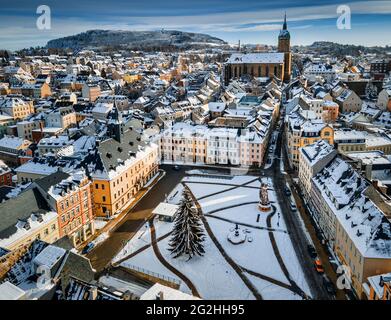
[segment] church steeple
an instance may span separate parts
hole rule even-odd
[[[287,27],[287,18],[286,13],[285,11],[284,18],[283,27],[280,31],[278,39],[278,52],[284,53],[284,81],[288,81],[290,80],[291,70],[291,57],[290,38],[290,34]]]
[[[287,24],[286,15],[286,11],[284,17],[283,30],[287,30]]]

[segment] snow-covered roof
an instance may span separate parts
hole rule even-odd
[[[33,262],[38,266],[45,266],[49,268],[50,269],[65,255],[66,251],[65,249],[56,246],[50,245],[46,247],[34,258]]]
[[[173,217],[176,213],[177,212],[179,207],[178,205],[162,202],[154,209],[152,213],[160,216],[164,216]]]
[[[391,224],[384,214],[366,194],[367,189],[370,187],[370,183],[359,175],[347,162],[338,157],[327,166],[312,179],[313,183],[321,193],[322,197],[354,244],[362,256],[370,258],[384,258],[391,259]]]
[[[284,54],[282,53],[254,53],[240,54],[236,53],[231,55],[227,62],[229,64],[251,63],[283,63],[284,61]]]
[[[313,164],[324,158],[334,150],[334,147],[324,140],[320,140],[315,143],[304,147],[300,149],[301,153],[305,156],[306,161],[310,164]]]
[[[7,281],[1,284],[0,285],[0,300],[17,300],[22,299],[25,295],[25,291],[16,286],[10,282],[8,281]]]
[[[31,143],[27,140],[24,140],[24,139],[12,136],[5,136],[1,139],[0,140],[0,147],[5,148],[13,149],[16,150],[20,148],[25,145],[29,145]]]
[[[156,283],[140,297],[140,300],[156,300],[158,296],[161,300],[200,300],[200,299],[196,297],[175,289]]]

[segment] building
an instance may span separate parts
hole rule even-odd
[[[125,131],[122,118],[117,109],[114,107],[108,126],[109,138],[98,143],[96,150],[94,162],[95,169],[90,173],[93,181],[93,195],[96,215],[105,217],[109,217],[128,207],[137,193],[158,171],[159,154],[158,145],[153,143],[147,143],[141,140],[141,134],[131,127]]]
[[[224,81],[226,86],[229,85],[230,80],[234,78],[239,78],[244,75],[248,75],[252,77],[264,77],[273,78],[274,76],[284,81],[289,81],[291,72],[291,59],[290,34],[287,28],[286,17],[285,15],[282,31],[281,29],[278,39],[278,53],[267,52],[240,54],[242,53],[232,54],[231,56],[224,65]]]
[[[12,173],[10,168],[1,160],[0,161],[0,186],[12,186]]]
[[[229,127],[209,127],[201,125],[194,126],[182,123],[176,123],[170,128],[162,132],[160,139],[160,155],[161,161],[167,163],[190,164],[231,165],[236,166],[241,165],[246,167],[253,166],[261,166],[270,134],[271,126],[271,115],[267,112],[265,118],[260,117],[252,123],[242,127],[237,128]]]
[[[385,88],[379,93],[377,101],[377,106],[382,110],[391,111],[391,88]]]
[[[343,89],[334,94],[334,100],[340,107],[340,113],[356,112],[356,113],[361,111],[362,104],[362,100],[360,98],[354,91],[347,89]]]
[[[68,106],[70,107],[61,107],[47,114],[46,119],[46,126],[52,128],[60,128],[65,129],[71,126],[75,126],[77,122],[76,119],[76,114],[72,106]]]
[[[370,73],[372,77],[376,80],[383,80],[386,75],[391,71],[391,60],[387,60],[383,59],[384,60],[376,60],[370,63]]]
[[[0,204],[0,247],[11,251],[29,244],[35,240],[39,239],[48,243],[51,243],[59,239],[59,231],[57,213],[50,210],[45,199],[36,188],[32,188],[25,191],[18,195],[18,197],[10,199]]]
[[[332,66],[328,64],[322,63],[312,63],[308,65],[304,69],[303,73],[306,79],[307,79],[311,82],[316,82],[321,78],[322,78],[327,82],[332,82],[335,80],[336,76],[336,72]]]
[[[310,208],[314,218],[321,230],[325,241],[334,252],[340,263],[348,267],[351,275],[348,280],[357,296],[361,299],[365,293],[364,284],[370,276],[391,272],[391,224],[387,217],[390,213],[390,207],[378,194],[366,179],[362,177],[345,161],[337,157],[313,178],[310,201]]]
[[[288,159],[291,165],[295,170],[299,170],[299,149],[306,146],[314,143],[319,140],[324,140],[333,146],[334,142],[334,131],[332,127],[325,123],[320,118],[319,120],[314,112],[309,110],[303,110],[300,106],[296,106],[287,117],[286,126],[287,146]]]
[[[20,93],[24,96],[38,99],[45,98],[46,98],[52,95],[51,89],[48,83],[44,82],[43,83],[27,84],[23,84],[20,88],[16,89],[19,91],[16,93]]]
[[[206,163],[207,151],[207,127],[199,125],[197,126],[193,126],[182,123],[176,123],[170,128],[162,132],[160,139],[160,157],[162,162],[189,163],[197,164],[198,163]]]
[[[58,227],[60,237],[69,236],[72,240],[75,247],[86,241],[89,237],[95,233],[95,229],[93,217],[93,206],[91,190],[92,186],[91,182],[83,172],[77,172],[71,175],[58,171],[46,177],[35,181],[34,184],[46,200],[51,210],[57,213]]]
[[[335,146],[341,154],[345,154],[358,152],[365,151],[381,151],[385,154],[391,154],[391,139],[387,135],[379,134],[369,133],[365,131],[360,131],[348,129],[344,129],[342,130],[336,130],[334,133],[334,138]]]
[[[332,101],[326,100],[322,102],[322,118],[325,123],[332,123],[336,122],[339,116],[339,105]]]
[[[99,85],[98,84],[84,83],[82,89],[82,97],[89,100],[91,102],[95,102],[101,94],[101,89]]]
[[[59,136],[54,136],[41,139],[37,145],[38,152],[39,156],[49,155],[62,156],[68,156],[74,154],[74,140],[70,139],[67,135],[61,135]]]
[[[31,144],[31,142],[17,137],[11,136],[4,136],[0,141],[0,160],[3,160],[7,164],[11,166],[16,166],[20,164],[20,160],[19,157],[25,152],[26,152]]]
[[[20,121],[16,123],[17,130],[17,134],[19,138],[25,139],[30,141],[34,141],[33,134],[33,130],[39,129],[43,126],[44,122],[43,120],[26,120],[24,121]]]
[[[324,168],[327,164],[333,160],[337,153],[333,146],[327,142],[323,140],[318,140],[316,143],[308,145],[299,149],[299,172],[298,170],[299,185],[306,201],[309,202],[309,198],[311,193],[312,179],[316,174]]]
[[[14,120],[23,119],[28,116],[34,113],[35,111],[34,112],[33,102],[22,99],[20,96],[11,96],[0,99],[0,112],[1,114],[5,114],[13,118]]]
[[[367,296],[368,300],[391,300],[391,273],[387,273],[385,274],[368,277],[367,283],[364,284],[364,289]]]

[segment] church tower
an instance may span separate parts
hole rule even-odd
[[[284,19],[283,28],[280,32],[278,39],[278,52],[284,53],[284,81],[287,82],[290,80],[291,74],[291,62],[292,56],[291,58],[290,41],[290,34],[287,28],[286,14],[285,13]]]

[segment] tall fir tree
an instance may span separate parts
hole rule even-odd
[[[205,236],[200,218],[189,191],[187,187],[185,187],[179,207],[175,217],[173,233],[169,243],[171,254],[176,258],[183,255],[188,255],[190,260],[193,256],[197,255],[201,256],[205,253],[203,243]]]

